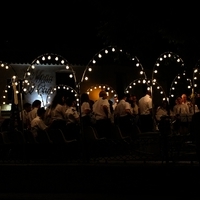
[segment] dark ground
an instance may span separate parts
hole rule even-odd
[[[0,186],[1,190],[0,199],[72,199],[127,199],[135,197],[139,199],[146,197],[151,197],[155,199],[174,199],[187,197],[191,199],[195,199],[199,197],[200,176],[200,169],[199,165],[185,164],[144,164],[119,164],[113,163],[115,164],[4,164],[0,165]]]

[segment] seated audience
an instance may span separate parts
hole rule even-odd
[[[41,130],[45,130],[49,127],[45,124],[44,119],[45,113],[46,111],[44,107],[40,107],[42,108],[38,108],[37,111],[37,115],[31,122],[31,130],[35,138],[36,137],[38,136],[37,134],[38,132],[36,131]]]
[[[70,98],[69,97],[66,101],[66,103],[68,107],[66,111],[65,110],[66,126],[66,132],[64,133],[67,139],[79,139],[80,137],[80,115],[78,111],[77,113],[76,106],[76,101],[74,99]]]
[[[87,93],[83,93],[81,96],[81,124],[84,128],[84,126],[88,126],[91,125],[91,116],[92,108],[91,110],[89,95]]]

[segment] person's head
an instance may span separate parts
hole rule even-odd
[[[103,99],[107,99],[108,95],[107,97],[107,92],[103,90],[99,92],[99,97],[102,97]]]
[[[186,94],[182,94],[181,97],[183,102],[186,102],[187,100],[187,95]]]
[[[41,101],[39,100],[34,100],[32,104],[32,108],[40,108],[41,106]]]
[[[163,100],[161,104],[161,107],[166,108],[168,108],[168,104],[169,105],[167,100]]]
[[[52,101],[51,106],[53,108],[54,108],[59,104],[63,105],[65,102],[65,96],[64,95],[60,93],[56,93]]]
[[[137,103],[137,96],[136,95],[132,95],[132,101],[135,103]]]
[[[66,101],[66,105],[70,107],[75,107],[76,106],[76,102],[75,99],[71,98],[68,98]]]
[[[31,110],[31,106],[32,108],[31,103],[26,102],[25,104],[24,102],[23,109],[27,111],[26,112],[32,111]]]
[[[182,102],[182,98],[181,97],[177,97],[177,104],[181,104]]]
[[[114,103],[118,103],[118,96],[115,96],[114,99]]]
[[[151,96],[151,90],[146,90],[146,94],[150,96]]]
[[[85,102],[89,102],[90,98],[89,100],[89,95],[86,93],[82,93],[81,98],[81,103]]]
[[[125,93],[124,95],[124,99],[128,102],[130,101],[130,94],[129,93]]]
[[[42,118],[44,117],[46,111],[44,107],[40,107],[39,109],[38,107],[37,114],[38,116]]]

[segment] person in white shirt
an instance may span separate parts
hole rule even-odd
[[[95,126],[99,135],[99,137],[103,137],[110,138],[111,136],[111,118],[110,105],[107,98],[108,97],[106,91],[100,91],[99,94],[99,99],[94,102],[92,109],[95,116],[96,121]]]
[[[131,134],[132,126],[132,113],[131,104],[128,102],[130,97],[130,94],[124,94],[120,100],[118,104],[115,109],[114,113],[115,115],[115,123],[118,124],[121,130],[124,135],[129,135]]]
[[[31,122],[31,130],[35,138],[36,137],[38,136],[38,130],[44,130],[48,128],[49,127],[45,124],[44,120],[44,116],[46,111],[44,107],[41,107],[37,109],[37,115]]]
[[[76,101],[74,99],[70,98],[69,97],[66,101],[66,103],[68,107],[66,111],[65,110],[66,126],[66,131],[64,131],[64,134],[67,139],[75,139],[79,140],[80,138],[80,114],[76,109]]]
[[[30,112],[28,113],[28,117],[30,124],[32,120],[36,117],[37,117],[37,111],[39,107],[40,109],[41,105],[41,101],[37,99],[38,100],[34,100],[32,104],[32,108]]]
[[[154,124],[153,124],[154,122],[152,114],[152,104],[151,91],[149,90],[147,90],[145,95],[139,99],[139,106],[140,114],[139,118],[140,122],[140,128],[142,132],[146,132],[153,131]]]
[[[189,128],[189,119],[191,114],[189,108],[187,104],[183,103],[182,104],[182,99],[181,97],[177,97],[176,99],[176,103],[173,108],[173,111],[176,119],[175,124],[175,132],[178,134],[186,134],[188,132]]]
[[[82,126],[85,126],[83,127],[91,125],[91,116],[92,108],[91,110],[89,95],[87,93],[83,93],[81,96],[81,122]]]
[[[66,119],[65,112],[67,108],[65,102],[66,104],[65,100],[65,96],[63,94],[57,93],[54,97],[51,104],[50,109],[51,109],[50,113],[52,120],[52,121],[57,120],[63,120],[65,121]]]

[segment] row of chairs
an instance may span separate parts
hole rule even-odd
[[[0,143],[1,147],[0,149],[2,161],[14,160],[15,161],[28,161],[42,159],[57,159],[57,160],[62,158],[67,160],[68,159],[72,159],[75,154],[75,149],[78,154],[78,148],[80,147],[79,142],[75,139],[67,140],[64,135],[63,131],[58,128],[57,129],[41,130],[37,130],[37,137],[34,137],[32,131],[28,130],[21,131],[16,129],[12,130],[6,130],[0,132]]]
[[[38,130],[38,138],[33,137],[32,131],[26,130],[22,131],[18,130],[8,131],[8,130],[0,132],[1,142],[1,154],[2,160],[17,160],[28,161],[32,160],[45,159],[50,161],[55,160],[61,160],[59,161],[67,160],[80,159],[88,161],[92,159],[122,159],[126,160],[136,152],[145,152],[148,148],[148,143],[151,139],[146,140],[148,134],[149,139],[153,133],[142,133],[136,125],[131,132],[133,134],[128,134],[124,133],[118,125],[112,124],[111,130],[112,134],[111,138],[101,138],[99,137],[97,129],[93,126],[82,127],[80,133],[80,139],[78,140],[75,138],[67,138],[66,136],[69,130],[59,124],[59,123],[47,131]],[[141,144],[145,141],[145,145]],[[155,133],[156,136],[160,133]]]

